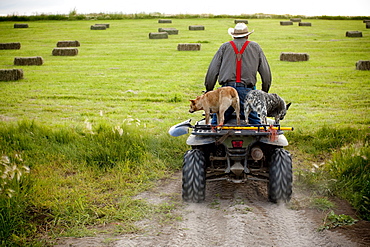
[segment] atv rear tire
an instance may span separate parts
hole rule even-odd
[[[290,201],[292,192],[292,182],[293,178],[292,173],[292,161],[290,153],[282,148],[278,148],[273,151],[271,157],[269,171],[269,176],[268,195],[270,201],[276,203],[281,201],[286,202]]]
[[[204,201],[205,197],[206,180],[205,174],[206,162],[205,157],[203,152],[198,149],[194,149],[188,151],[184,154],[182,174],[182,197],[184,201],[193,202],[200,202]]]

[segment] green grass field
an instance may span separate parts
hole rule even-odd
[[[23,68],[25,80],[13,82],[1,82],[2,96],[0,108],[1,117],[8,120],[32,119],[48,125],[65,125],[70,126],[81,125],[87,119],[93,122],[102,120],[119,124],[129,116],[139,119],[158,131],[184,119],[190,118],[199,119],[201,113],[193,116],[187,112],[188,100],[200,94],[204,90],[203,81],[209,63],[219,46],[230,39],[227,33],[227,29],[234,26],[233,19],[174,19],[171,24],[159,24],[156,19],[144,20],[76,21],[55,21],[31,22],[28,29],[13,29],[13,22],[0,23],[1,42],[20,42],[22,46],[20,50],[1,50],[0,65],[1,69],[16,68]],[[265,52],[273,73],[273,82],[270,92],[278,93],[287,101],[293,104],[284,124],[293,125],[297,128],[310,128],[327,124],[338,126],[363,126],[369,124],[368,112],[370,79],[369,72],[355,70],[355,63],[359,60],[368,60],[370,49],[370,32],[361,21],[345,21],[309,20],[313,27],[280,26],[279,20],[251,19],[248,27],[255,30],[250,39],[259,43]],[[62,40],[78,40],[81,44],[78,55],[73,57],[52,56],[51,53],[57,42]],[[43,56],[44,66],[13,66],[13,58],[29,56]],[[279,60],[280,52],[301,52],[310,54],[309,62],[284,62]],[[159,27],[173,27],[179,29],[179,35],[171,35],[165,40],[148,39],[149,32],[157,32]],[[202,43],[201,51],[177,51],[177,43],[197,43]],[[109,22],[111,27],[106,30],[90,30],[90,25],[100,22]],[[352,30],[363,31],[363,38],[346,38],[345,33]],[[205,31],[188,31],[188,25],[205,25]]]
[[[0,50],[0,69],[22,68],[24,72],[24,80],[1,82],[0,119],[0,137],[1,167],[19,167],[8,174],[23,174],[17,181],[10,176],[0,181],[0,234],[0,245],[23,246],[46,234],[50,237],[61,236],[83,236],[95,234],[88,227],[118,221],[116,234],[136,231],[134,222],[158,212],[168,212],[173,205],[161,205],[155,208],[132,198],[135,194],[148,188],[156,179],[161,178],[181,167],[182,155],[186,149],[186,136],[174,138],[167,134],[169,127],[190,118],[194,120],[202,119],[202,112],[188,113],[189,100],[202,93],[205,73],[213,56],[221,44],[230,40],[226,30],[234,25],[234,18],[212,19],[203,18],[185,19],[173,18],[171,24],[160,24],[156,19],[77,21],[28,21],[29,29],[13,29],[14,22],[0,22],[0,43],[21,42],[21,50]],[[260,43],[271,66],[273,81],[270,92],[277,93],[292,104],[282,125],[295,127],[295,131],[287,134],[290,144],[287,148],[295,154],[293,165],[299,176],[304,177],[315,187],[319,178],[329,181],[326,174],[301,172],[310,169],[311,163],[334,157],[322,171],[341,182],[326,190],[342,192],[362,214],[370,218],[368,144],[370,135],[369,122],[370,71],[355,70],[355,63],[360,60],[370,60],[370,31],[361,20],[306,20],[312,23],[312,27],[280,26],[279,19],[250,19],[248,27],[255,30],[249,39]],[[56,43],[63,40],[78,40],[81,44],[78,55],[73,57],[51,56]],[[13,66],[14,57],[43,56],[43,66]],[[279,60],[281,52],[309,53],[310,59],[306,62],[284,62]],[[149,39],[149,32],[157,32],[159,27],[175,27],[180,33],[161,40]],[[178,43],[201,43],[201,51],[177,51]],[[108,30],[90,30],[90,26],[97,23],[110,23]],[[362,31],[363,38],[345,38],[346,31]],[[188,25],[205,25],[205,31],[188,31]],[[9,187],[14,190],[12,199],[5,193]],[[22,164],[30,168],[30,174],[23,172]],[[347,180],[340,181],[339,177],[346,176]]]

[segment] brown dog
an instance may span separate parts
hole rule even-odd
[[[237,92],[234,88],[230,87],[221,87],[216,90],[208,92],[203,95],[199,96],[194,100],[189,100],[191,101],[190,108],[189,112],[192,113],[199,110],[205,110],[205,115],[206,125],[210,124],[210,113],[217,113],[218,125],[224,125],[224,114],[227,109],[231,106],[234,108],[237,116],[237,124],[240,125],[240,110],[239,97]]]

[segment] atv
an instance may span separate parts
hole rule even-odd
[[[290,200],[292,192],[292,159],[290,153],[284,149],[288,142],[283,131],[292,131],[293,127],[283,127],[274,124],[262,125],[237,125],[232,121],[220,126],[205,125],[204,119],[191,126],[191,119],[170,127],[169,134],[173,136],[180,136],[186,134],[192,129],[191,133],[186,142],[192,149],[187,151],[184,155],[183,159],[182,178],[182,197],[184,201],[193,202],[201,202],[205,200],[206,182],[225,180],[234,183],[243,183],[249,180],[267,181],[268,197],[269,201],[276,203],[280,201],[287,202]]]

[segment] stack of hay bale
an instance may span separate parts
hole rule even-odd
[[[40,56],[37,56],[33,57],[15,57],[14,60],[14,65],[20,66],[31,65],[42,65],[43,63],[43,58]]]
[[[308,61],[309,59],[309,54],[305,53],[300,53],[286,52],[282,52],[280,55],[280,61],[298,62],[299,61]]]
[[[179,32],[176,28],[158,28],[158,32],[167,32],[169,36],[170,35],[178,35],[178,31]]]
[[[110,24],[94,24],[96,25],[91,25],[90,29],[93,30],[105,30],[110,27]]]
[[[201,44],[199,43],[181,43],[183,44],[178,44],[177,49],[179,51],[199,51],[201,47]]]
[[[13,42],[11,43],[0,43],[0,50],[12,50],[10,49],[19,50],[21,48],[21,44],[18,42]]]
[[[23,79],[23,70],[21,69],[0,69],[0,81],[14,81],[18,80]]]
[[[189,25],[189,30],[199,31],[200,30],[205,30],[205,27],[202,25],[191,25],[190,27]]]
[[[55,56],[74,56],[78,54],[78,49],[76,48],[70,48],[73,47],[78,47],[80,46],[80,42],[78,41],[58,41],[57,44],[57,48],[54,48],[52,52],[52,55]]]
[[[29,27],[28,24],[14,24],[14,28],[28,28]]]
[[[370,70],[370,60],[365,61],[363,60],[358,60],[360,61],[356,62],[356,69],[359,70]]]
[[[243,23],[248,24],[248,20],[244,19],[235,19],[234,22],[234,24],[241,23]]]
[[[370,27],[370,20],[363,20],[363,24],[364,22],[366,24],[366,28],[369,29]]]
[[[363,37],[362,34],[362,32],[358,31],[347,31],[346,33],[346,37]]]
[[[312,24],[308,22],[302,22],[301,18],[292,18],[288,21],[280,21],[280,25],[282,26],[286,26],[293,25],[293,22],[297,22],[298,24],[298,26],[312,26]]]
[[[159,18],[158,23],[172,23],[172,20],[170,19],[160,19]]]

